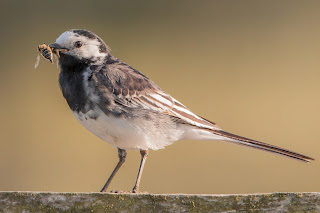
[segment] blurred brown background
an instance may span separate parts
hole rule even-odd
[[[275,0],[265,1],[113,1],[35,1],[0,1],[1,82],[0,139],[0,190],[95,192],[100,190],[117,162],[117,151],[107,143],[102,141],[86,130],[76,121],[61,94],[57,81],[59,72],[56,66],[42,59],[38,68],[34,69],[37,44],[54,42],[61,33],[72,28],[88,29],[99,35],[112,49],[113,54],[150,77],[161,87],[196,113],[215,122],[227,131],[287,148],[313,157],[319,160],[308,164],[256,150],[219,142],[179,141],[163,150],[150,152],[142,179],[141,190],[153,193],[245,193],[287,191],[320,191],[320,143],[319,138],[320,110],[320,59],[320,1],[281,1]],[[140,161],[139,152],[129,151],[127,161],[112,183],[110,189],[132,190]]]

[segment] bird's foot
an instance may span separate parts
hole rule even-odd
[[[131,194],[129,193],[136,194],[148,194],[148,192],[142,192],[138,190],[133,189],[132,191],[116,190],[112,190],[108,193],[121,194]],[[102,190],[99,192],[106,193],[107,193],[106,191],[102,191]]]
[[[130,192],[130,193],[137,194],[148,194],[148,192],[142,192],[138,189],[135,189],[135,188],[131,191]]]
[[[130,191],[116,190],[111,190],[110,193],[121,194],[128,193],[132,193]]]
[[[134,187],[131,192],[132,193],[137,193],[135,194],[140,193],[139,188],[135,186]]]
[[[134,191],[130,191],[130,193],[135,194],[150,194],[148,192]]]

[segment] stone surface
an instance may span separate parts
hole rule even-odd
[[[193,212],[320,212],[320,193],[281,193],[259,194],[219,195],[199,195],[177,194],[131,194],[89,193],[60,193],[38,192],[0,192],[0,212],[98,212]]]

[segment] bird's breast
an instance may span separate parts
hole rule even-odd
[[[133,150],[148,149],[148,142],[146,139],[145,134],[132,120],[128,120],[124,118],[115,117],[111,114],[106,115],[103,111],[98,108],[93,108],[95,109],[90,110],[85,113],[72,111],[76,118],[85,128],[104,141],[108,142],[110,144],[115,147],[118,147],[124,149]]]
[[[60,87],[64,97],[66,100],[71,110],[74,111],[80,112],[81,111],[85,111],[88,100],[88,94],[87,94],[84,82],[84,76],[83,78],[84,71],[80,72],[73,72],[69,71],[61,70],[59,77],[59,81]]]

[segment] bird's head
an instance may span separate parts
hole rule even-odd
[[[57,39],[55,43],[49,45],[53,52],[59,56],[59,61],[62,66],[72,66],[78,64],[95,64],[103,62],[105,58],[109,56],[110,54],[108,46],[104,42],[104,41],[95,34],[89,31],[85,30],[76,29],[72,29],[65,32],[60,35]]]

